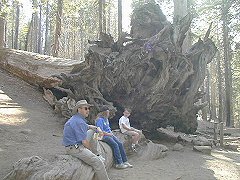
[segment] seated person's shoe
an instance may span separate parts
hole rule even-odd
[[[128,166],[123,163],[121,164],[116,164],[115,168],[116,167],[118,169],[124,169],[128,167]]]
[[[134,167],[132,166],[134,165],[132,165],[128,162],[124,162],[123,164],[130,168]]]

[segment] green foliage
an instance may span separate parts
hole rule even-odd
[[[5,18],[9,13],[10,11],[11,6],[10,8],[10,3],[6,0],[2,0],[0,3],[0,16]]]

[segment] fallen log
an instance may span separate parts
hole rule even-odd
[[[69,155],[56,155],[53,161],[43,159],[38,156],[34,156],[21,159],[14,164],[13,169],[3,180],[21,180],[25,179],[32,180],[48,179],[55,180],[59,179],[72,180],[77,180],[81,179],[88,180],[95,180],[94,173],[92,167],[79,160],[76,158]],[[109,169],[113,162],[112,152],[111,149],[106,143],[100,142],[102,152],[104,152],[105,162],[104,162],[107,169]]]
[[[189,137],[189,135],[184,134],[186,133],[176,132],[172,131],[174,130],[170,130],[163,128],[158,128],[157,131],[168,138],[169,139],[177,142],[181,141],[191,143],[192,139],[193,138]]]
[[[33,85],[48,88],[54,87],[61,84],[61,80],[52,76],[59,75],[62,73],[69,73],[73,70],[74,66],[80,65],[82,61],[58,58],[55,58],[50,56],[42,55],[30,52],[25,51],[2,48],[0,51],[0,67],[19,77],[29,83]]]
[[[95,180],[94,172],[91,166],[88,165],[81,161],[76,158],[69,155],[56,155],[55,158],[51,158],[51,160],[45,160],[38,156],[34,156],[21,159],[15,163],[12,170],[9,174],[4,177],[4,180],[21,180],[25,179],[32,180],[37,180],[46,179],[57,180],[61,179],[68,180],[80,180],[78,179],[87,180]],[[139,148],[139,150],[135,155],[142,160],[148,161],[157,159],[165,157],[167,154],[168,148],[163,145],[153,143],[150,141],[144,141]],[[112,166],[113,162],[113,156],[111,148],[105,143],[100,141],[100,146],[102,154],[106,161],[104,163],[107,170]],[[126,138],[126,136],[119,132],[115,132],[113,133],[123,140],[124,147],[127,147],[130,142],[130,138]],[[126,152],[129,154],[129,151]]]
[[[211,150],[212,150],[211,146],[194,146],[193,149],[195,151],[201,152],[205,154],[209,154],[210,155],[211,154]]]

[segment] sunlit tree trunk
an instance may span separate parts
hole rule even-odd
[[[59,50],[60,46],[59,37],[60,39],[61,31],[61,22],[63,7],[63,0],[58,0],[58,4],[56,16],[56,24],[55,31],[54,42],[52,51],[52,55],[55,57],[59,56],[58,55]]]
[[[202,119],[206,121],[207,119],[208,106],[204,107],[201,111],[202,111]],[[205,94],[201,100],[201,102],[206,102],[207,100],[207,95]],[[203,83],[202,88],[201,86],[201,91],[204,92],[206,91],[205,88],[206,90],[205,85],[207,83]]]
[[[109,0],[108,3],[109,5],[107,11],[108,17],[107,15],[106,21],[107,19],[106,32],[109,33],[110,33],[111,25],[111,0]]]
[[[234,126],[233,114],[232,113],[232,89],[231,84],[233,84],[229,81],[231,81],[231,62],[230,57],[231,59],[230,50],[229,32],[229,28],[228,26],[229,22],[228,13],[230,6],[230,2],[227,0],[222,0],[222,12],[223,30],[223,40],[224,54],[224,58],[225,76],[225,86],[226,92],[225,90],[226,96],[226,126],[231,127],[229,126]]]
[[[190,5],[190,1],[188,0],[174,0],[174,30],[176,34],[178,30],[178,25],[179,21],[189,13],[190,13],[190,9],[189,11]],[[190,29],[189,29],[186,34],[186,36],[183,43],[182,48],[182,52],[184,52],[184,54],[191,45],[193,43],[191,42]]]
[[[103,33],[103,28],[102,24],[103,20],[103,1],[101,0],[97,1],[99,2],[99,7],[98,12],[99,10],[98,14],[99,12],[99,35],[102,31]]]
[[[15,14],[16,16],[15,11],[14,7],[13,6],[12,13],[12,18],[11,16],[12,20],[11,25],[12,23],[11,32],[11,45],[8,47],[14,48],[14,38],[15,28],[14,30],[15,22],[14,24],[15,20]]]
[[[119,40],[122,34],[122,0],[118,0],[118,38]]]
[[[18,49],[18,41],[19,37],[18,39],[19,33],[19,22],[20,10],[20,6],[19,2],[16,1],[16,14],[15,18],[16,16],[15,22],[15,26],[14,41],[14,49]]]
[[[41,23],[42,19],[42,5],[40,1],[39,10],[39,16],[38,31],[38,41],[37,45],[38,43],[37,48],[37,52],[40,53],[42,52],[42,30],[41,25],[42,27]]]
[[[218,77],[218,92],[219,96],[218,103],[219,104],[218,111],[218,118],[219,122],[223,122],[223,100],[222,93],[223,95],[223,90],[222,86],[223,86],[222,82],[223,78],[222,79],[221,65],[220,61],[221,61],[220,53],[218,51],[217,57],[217,61]]]
[[[5,42],[5,38],[6,34],[5,35],[6,29],[5,31],[6,27],[6,22],[5,18],[0,16],[0,48],[2,48],[6,46]]]
[[[209,72],[210,78],[210,88],[211,86],[210,91],[211,96],[210,105],[211,113],[211,117],[215,122],[216,118],[216,68],[214,62],[210,63],[210,74]]]
[[[48,36],[49,26],[49,1],[47,0],[46,9],[46,18],[45,22],[46,20],[45,25],[45,37],[44,50],[44,54],[48,54],[49,45],[48,44],[49,40]]]
[[[33,0],[33,5],[34,11],[32,15],[33,20],[32,27],[32,34],[31,38],[32,37],[31,41],[32,43],[32,47],[31,51],[36,52],[38,52],[38,23],[39,25],[38,16],[38,4],[37,0]]]
[[[104,0],[102,0],[103,6],[103,21],[102,24],[103,22],[102,28],[103,26],[103,32],[106,33],[106,1]]]
[[[205,78],[206,82],[206,98],[208,103],[207,110],[207,115],[209,115],[209,119],[206,120],[211,120],[212,119],[211,115],[212,115],[211,111],[211,107],[210,92],[210,75],[209,68],[207,68],[206,75],[206,80]]]
[[[31,32],[32,24],[32,19],[28,25],[28,29],[25,39],[25,45],[24,50],[27,51],[28,51],[28,48],[29,40]]]
[[[73,40],[72,45],[73,43],[73,49],[72,47],[73,51],[73,54],[71,58],[74,59],[76,59],[76,44],[77,34],[75,29],[74,28],[73,35]],[[76,26],[76,21],[74,18],[74,24],[73,22],[75,28]]]

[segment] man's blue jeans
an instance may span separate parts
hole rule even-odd
[[[112,148],[113,152],[114,159],[116,164],[120,164],[126,162],[127,162],[127,158],[126,153],[123,146],[122,141],[121,143],[117,137],[113,135],[114,136],[104,136],[102,140],[105,142]]]

